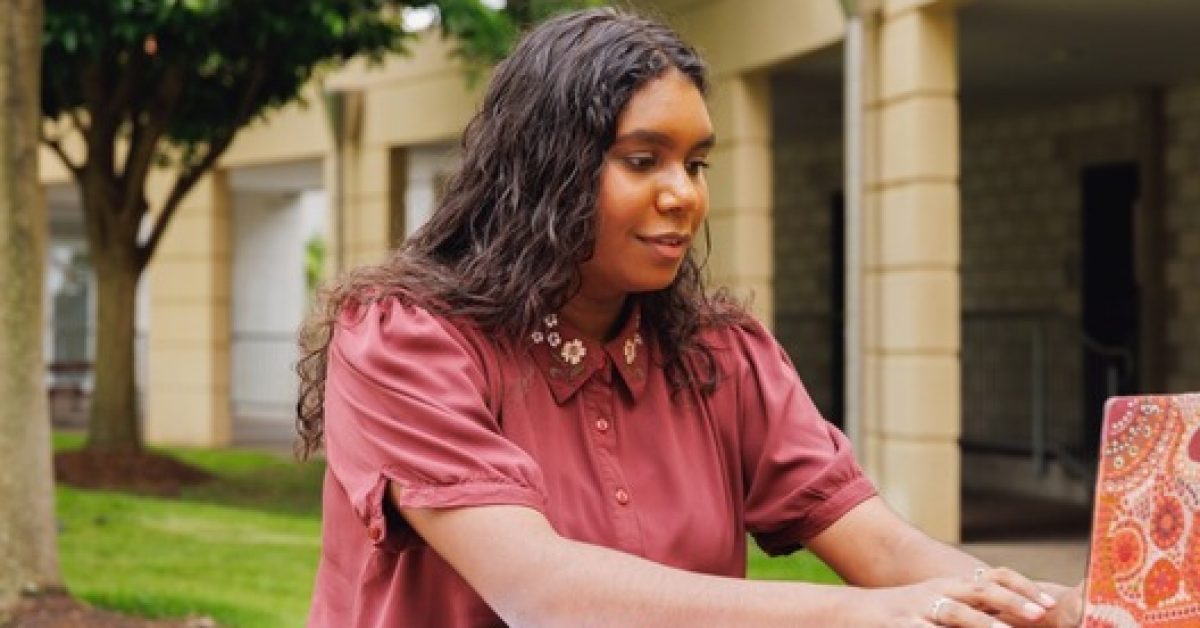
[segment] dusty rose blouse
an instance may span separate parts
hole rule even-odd
[[[392,300],[344,313],[329,350],[325,405],[328,469],[324,484],[322,552],[308,625],[324,627],[442,626],[453,627],[504,625],[479,596],[411,530],[386,499],[388,481],[399,484],[403,506],[439,508],[493,504],[523,505],[541,511],[559,534],[691,571],[744,578],[747,531],[771,555],[792,552],[873,493],[842,434],[819,416],[785,354],[765,329],[755,322],[706,332],[703,339],[715,349],[722,380],[715,394],[672,393],[654,347],[640,332],[636,313],[616,338],[603,346],[583,339],[554,315],[520,347],[510,347],[474,328]]]

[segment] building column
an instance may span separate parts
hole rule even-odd
[[[328,94],[325,102],[329,119],[333,149],[326,160],[324,170],[325,188],[331,191],[330,234],[325,276],[333,276],[360,265],[384,262],[389,251],[401,241],[404,235],[403,208],[404,184],[407,174],[406,151],[383,144],[364,143],[364,127],[369,98],[361,91],[353,90]]]
[[[943,541],[957,542],[960,535],[960,466],[961,394],[959,264],[960,216],[956,20],[953,3],[886,0],[879,20],[872,72],[876,78],[867,98],[867,152],[872,155],[865,176],[863,316],[865,463],[888,502],[917,527]]]
[[[342,220],[342,242],[334,244],[334,250],[339,244],[345,246],[345,253],[341,258],[346,270],[360,265],[385,261],[387,255],[403,238],[403,202],[406,171],[405,150],[383,145],[350,146],[345,150],[344,194],[341,198],[343,215]]]
[[[711,257],[709,261],[711,285],[729,286],[741,297],[751,297],[751,310],[767,325],[773,325],[773,287],[770,85],[764,72],[720,77],[713,83],[711,111],[718,143],[711,157],[714,167],[709,173],[710,207],[708,222],[712,241]]]
[[[202,179],[181,203],[147,270],[150,283],[150,324],[148,344],[148,380],[145,390],[144,432],[147,443],[159,445],[227,446],[231,439],[230,360],[231,244],[230,221],[231,201],[226,172],[216,171]],[[152,178],[151,187],[162,194],[152,194],[152,198],[164,198],[168,176]]]

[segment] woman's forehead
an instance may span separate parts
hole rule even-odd
[[[635,140],[651,143],[672,144],[678,142],[682,136],[690,137],[690,143],[712,143],[713,130],[704,96],[691,79],[673,67],[662,75],[647,82],[633,94],[618,117],[616,135],[616,142]]]

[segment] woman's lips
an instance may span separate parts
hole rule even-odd
[[[665,258],[673,260],[679,259],[686,254],[690,241],[690,237],[686,235],[672,233],[647,236],[638,236],[639,240],[646,244],[659,255]]]

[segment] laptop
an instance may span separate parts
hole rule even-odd
[[[1200,627],[1200,393],[1179,395],[1124,397],[1111,398],[1106,405],[1096,490],[1089,562],[1087,573],[1084,616],[1084,628]]]

